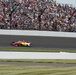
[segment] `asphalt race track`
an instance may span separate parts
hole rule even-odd
[[[76,49],[76,38],[67,38],[53,37],[48,37],[34,36],[19,36],[5,35],[0,35],[0,47],[11,47],[10,44],[10,43],[14,41],[23,40],[28,41],[33,43],[33,47],[39,47],[52,48],[67,48],[71,49],[72,48]],[[76,66],[76,64],[60,64],[54,63],[56,64],[52,63],[29,63],[19,62],[21,63],[17,62],[0,62],[0,64],[7,64],[20,65],[24,65],[37,66]]]
[[[20,40],[24,40],[30,42],[34,43],[33,44],[33,47],[39,47],[52,48],[70,48],[68,49],[72,48],[76,49],[76,38],[71,38],[57,37],[48,37],[34,36],[21,36],[7,35],[0,35],[0,47],[11,47],[10,44],[11,42]]]
[[[41,63],[29,62],[0,62],[0,64],[4,64],[3,65],[7,64],[8,66],[8,64],[13,65],[20,65],[33,66],[61,66],[70,67],[68,66],[74,67],[75,66],[76,68],[76,64],[66,64],[60,63],[62,64],[58,63]]]

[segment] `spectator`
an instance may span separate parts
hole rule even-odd
[[[55,2],[57,1],[51,0],[12,0],[12,3],[9,2],[9,0],[0,0],[0,28],[7,28],[7,30],[10,26],[10,23],[12,27],[10,28],[13,29],[25,29],[23,30],[27,29],[40,30],[38,29],[44,30],[57,31],[72,32],[76,32],[76,7],[73,7],[66,4],[59,4]],[[11,12],[11,16],[9,16],[10,14]]]

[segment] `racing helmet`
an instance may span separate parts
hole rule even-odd
[[[23,39],[22,42],[25,42]]]

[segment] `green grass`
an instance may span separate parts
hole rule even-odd
[[[0,75],[76,75],[76,66],[74,67],[75,66],[71,67],[67,67],[63,66],[65,67],[61,66],[31,66],[19,65],[15,65],[11,64],[13,65],[0,64]],[[28,60],[24,59],[0,59],[0,62],[30,62],[34,63],[32,62],[39,63],[58,63],[69,64],[67,63],[72,64],[76,64],[76,60],[66,60],[62,59],[64,60],[60,60],[56,59],[58,60],[52,59],[53,60],[44,59],[46,60],[42,59],[44,60],[40,59],[42,60],[38,59],[26,59]],[[76,52],[76,50],[71,49],[73,50],[67,49],[59,49],[45,48],[21,48],[15,47],[13,48],[0,48],[1,52],[2,50],[17,51],[30,51],[28,52],[32,51],[35,52],[33,51],[38,52],[61,52],[59,51],[68,52]]]
[[[31,63],[29,62],[36,63],[56,63],[69,64],[76,64],[76,60],[72,59],[0,59],[0,62],[27,62]]]
[[[19,65],[15,65],[11,64],[13,65],[0,64],[0,75],[76,75],[76,66],[74,67],[75,66],[71,67],[67,67],[63,66],[65,67],[61,66],[31,66]],[[46,60],[42,59],[44,60],[40,59],[42,60],[36,59],[29,59],[31,60],[27,59],[28,60],[24,59],[0,59],[0,62],[30,62],[34,63],[32,62],[39,63],[58,63],[69,64],[67,63],[72,64],[76,64],[76,60],[66,60],[62,59],[64,60],[60,60],[56,59],[58,60],[52,59],[53,60],[44,59]],[[26,48],[22,47],[24,48],[18,47],[20,48],[16,47],[12,48],[11,46],[11,48],[7,48],[6,46],[6,48],[2,48],[0,47],[1,52],[2,50],[17,51],[27,51],[31,52],[29,51],[35,52],[33,51],[38,52],[61,52],[59,51],[66,52],[76,52],[76,50],[74,49],[60,49],[46,48]]]
[[[26,51],[31,52],[61,52],[59,51],[66,52],[76,52],[76,49],[67,49],[55,48],[39,48],[27,47],[3,47],[5,48],[1,47],[0,48],[1,52],[3,50],[8,51],[6,50],[13,51],[23,51],[28,52]]]
[[[58,66],[60,67],[52,66],[26,66],[22,65],[24,66],[20,65],[22,66],[16,65],[0,65],[0,75],[76,75],[76,67],[62,67]]]

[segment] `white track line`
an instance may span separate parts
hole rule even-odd
[[[70,53],[62,52],[58,53],[54,52],[8,52],[0,51],[0,59],[76,59],[76,53]]]

